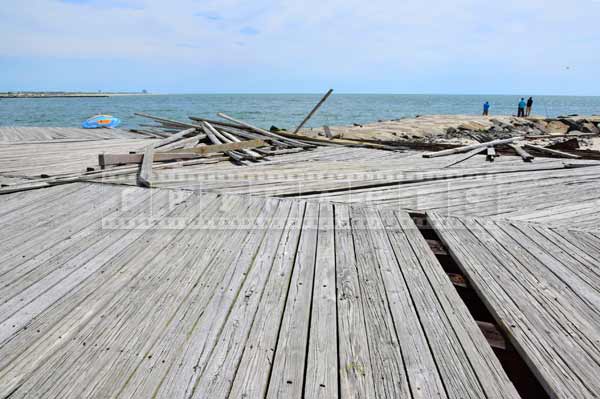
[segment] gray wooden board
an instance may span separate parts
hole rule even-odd
[[[600,393],[600,385],[597,377],[600,372],[600,322],[598,311],[600,294],[595,276],[597,265],[581,246],[570,242],[568,231],[531,223],[500,221],[480,219],[444,217],[431,212],[430,220],[451,254],[510,340],[520,353],[551,397],[597,397]],[[597,237],[590,233],[576,232],[588,236],[588,243],[596,242]]]
[[[90,129],[59,127],[31,127],[8,126],[4,127],[0,127],[0,142],[10,142],[14,143],[40,141],[38,142],[53,141],[79,141],[105,139],[126,138],[145,138],[146,136],[130,132],[120,129]]]
[[[95,397],[225,398],[229,397],[416,398],[480,396],[513,397],[515,391],[429,248],[406,213],[384,214],[362,207],[302,201],[78,183],[37,192],[20,193],[0,207],[0,215],[20,238],[0,240],[0,250],[13,254],[4,268],[0,288],[8,300],[0,305],[0,397],[90,398]]]
[[[268,161],[243,166],[221,163],[188,167],[177,170],[156,171],[157,187],[191,189],[196,191],[259,196],[290,197],[342,203],[360,203],[413,211],[432,211],[453,216],[490,216],[500,219],[542,221],[567,226],[574,220],[587,228],[593,227],[595,222],[600,222],[597,201],[600,196],[596,187],[600,181],[600,167],[578,168],[565,168],[562,160],[542,158],[526,164],[518,156],[503,156],[490,163],[478,158],[469,159],[450,168],[444,168],[450,159],[442,158],[424,159],[416,152],[399,153],[366,149],[365,148],[318,148],[312,151],[277,156]],[[114,177],[105,181],[126,184],[135,184],[131,177]],[[573,161],[577,164],[600,165],[597,161]]]

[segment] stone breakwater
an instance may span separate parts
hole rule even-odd
[[[329,128],[332,136],[337,137],[358,140],[373,140],[387,142],[410,142],[464,144],[473,143],[482,139],[494,139],[521,136],[554,136],[558,139],[562,135],[568,134],[575,136],[579,135],[581,148],[600,149],[600,139],[592,134],[600,134],[600,116],[570,116],[551,118],[536,116],[521,118],[506,116],[440,115],[427,115],[418,117],[376,122],[362,125],[346,126],[333,126]],[[303,134],[316,135],[325,135],[325,129],[318,128],[304,130]],[[541,137],[541,141],[552,141],[552,138]]]

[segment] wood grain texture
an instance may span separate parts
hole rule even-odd
[[[406,213],[382,213],[374,209],[336,204],[95,184],[75,183],[38,192],[18,193],[0,206],[0,218],[11,235],[1,238],[0,294],[7,300],[0,304],[0,397],[95,398],[99,397],[218,398],[283,397],[361,398],[514,397],[511,386],[478,328],[458,298],[449,281]],[[593,321],[592,313],[586,318],[569,320],[582,326]],[[586,248],[598,248],[597,237],[585,241]]]
[[[502,329],[551,397],[595,397],[600,390],[596,376],[600,370],[600,321],[598,317],[598,302],[600,295],[595,274],[592,270],[591,255],[571,243],[568,230],[518,222],[507,222],[465,218],[446,218],[432,213],[429,218],[449,251],[480,296]],[[588,242],[595,242],[597,237],[590,233],[576,233],[588,236]]]

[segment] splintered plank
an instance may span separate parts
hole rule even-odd
[[[230,397],[243,398],[264,397],[266,393],[281,324],[298,246],[305,207],[305,202],[294,202],[284,230],[270,275],[268,280],[243,353],[231,390]]]
[[[319,208],[318,203],[307,203],[292,279],[288,293],[285,310],[275,353],[273,368],[267,393],[267,398],[302,398],[304,377],[309,330],[310,309],[312,297],[318,233],[317,229],[319,216]]]
[[[319,207],[319,220],[316,262],[308,353],[304,397],[313,398],[336,399],[338,395],[338,383],[336,303],[336,275],[334,237],[334,216],[332,204],[322,202]]]
[[[365,313],[363,309],[351,222],[348,205],[335,204],[335,242],[338,325],[339,353],[339,370],[340,392],[341,398],[375,398],[375,388],[367,338],[367,332],[365,322]]]
[[[373,377],[375,384],[376,396],[382,398],[410,398],[411,396],[407,375],[399,341],[389,309],[389,303],[385,289],[381,267],[376,253],[379,243],[373,242],[368,233],[369,224],[368,215],[364,214],[360,208],[351,208],[350,213],[361,295],[362,302],[365,314],[365,319]]]

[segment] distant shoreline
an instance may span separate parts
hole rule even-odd
[[[4,99],[23,98],[27,99],[36,98],[104,98],[118,96],[139,96],[150,95],[150,93],[72,93],[50,92],[7,92],[3,93],[0,93],[0,99]]]

